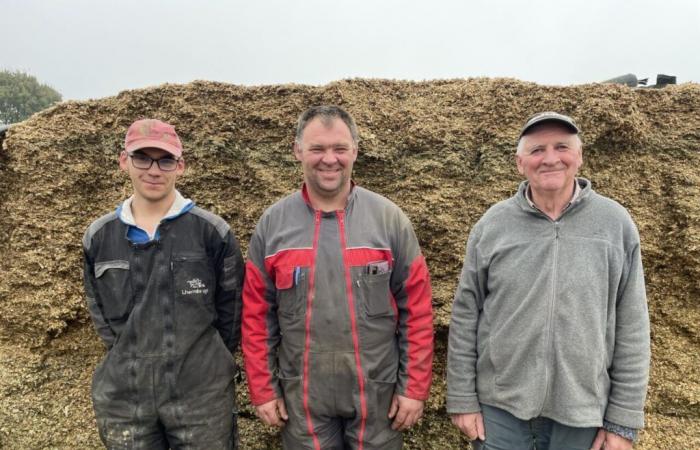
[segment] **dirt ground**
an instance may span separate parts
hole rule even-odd
[[[9,129],[0,154],[0,448],[12,449],[67,449],[100,448],[89,398],[91,373],[105,351],[93,330],[82,297],[80,239],[89,222],[113,208],[129,193],[129,184],[115,162],[128,124],[140,117],[156,117],[174,123],[183,140],[188,168],[179,189],[201,206],[224,216],[244,245],[263,209],[300,185],[301,174],[290,150],[296,116],[310,105],[332,102],[346,107],[357,119],[361,140],[354,178],[357,183],[387,196],[401,206],[414,223],[433,279],[436,338],[435,381],[424,419],[406,438],[407,449],[458,449],[468,445],[450,425],[445,413],[445,349],[450,310],[469,229],[490,205],[513,194],[519,181],[513,158],[516,137],[525,117],[542,110],[557,110],[574,116],[583,130],[584,158],[583,176],[591,179],[595,190],[620,202],[632,213],[641,233],[651,319],[653,356],[645,428],[636,449],[700,449],[700,91],[700,84],[686,84],[657,90],[593,84],[569,87],[547,87],[515,80],[482,78],[423,82],[354,79],[317,87],[294,85],[244,87],[208,82],[160,86],[93,101],[63,103]],[[242,382],[238,394],[243,449],[279,449],[278,436],[255,420]]]

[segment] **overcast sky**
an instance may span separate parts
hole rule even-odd
[[[119,91],[171,82],[180,83],[201,79],[248,85],[287,83],[323,84],[340,79],[358,77],[420,80],[485,76],[515,78],[545,84],[565,85],[599,81],[630,72],[654,82],[658,73],[676,75],[679,82],[700,82],[700,0],[401,0],[234,0],[222,1],[191,0],[0,0],[0,68],[28,72],[58,90],[67,100],[115,96]]]

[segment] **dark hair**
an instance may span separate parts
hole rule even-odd
[[[350,132],[354,144],[357,146],[359,142],[359,138],[357,128],[354,120],[350,114],[341,107],[334,105],[319,105],[308,109],[300,115],[297,124],[295,140],[299,145],[304,131],[309,122],[316,118],[320,118],[325,125],[330,125],[333,119],[337,118],[343,121],[347,126]]]

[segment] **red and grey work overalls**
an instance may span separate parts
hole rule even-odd
[[[282,433],[284,448],[289,449],[382,449],[401,448],[401,433],[392,430],[388,413],[393,394],[422,400],[427,398],[431,381],[433,341],[431,294],[428,271],[409,220],[396,205],[381,196],[354,185],[344,211],[324,212],[312,209],[304,189],[280,201],[264,212],[251,239],[244,286],[243,342],[246,370],[253,405],[259,405],[283,396],[290,417]]]

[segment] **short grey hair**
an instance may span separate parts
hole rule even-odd
[[[332,123],[333,119],[339,119],[343,121],[349,129],[353,142],[356,147],[359,143],[359,137],[357,127],[353,118],[347,111],[340,107],[335,105],[320,105],[309,108],[299,116],[297,124],[295,140],[297,144],[300,144],[305,129],[310,122],[316,118],[320,118],[323,123],[328,126]]]
[[[523,153],[524,149],[524,140],[527,135],[527,134],[521,137],[518,141],[517,147],[516,150],[516,155],[520,155]],[[572,135],[574,136],[575,141],[578,146],[579,150],[582,151],[582,147],[583,145],[579,135],[577,134]]]

